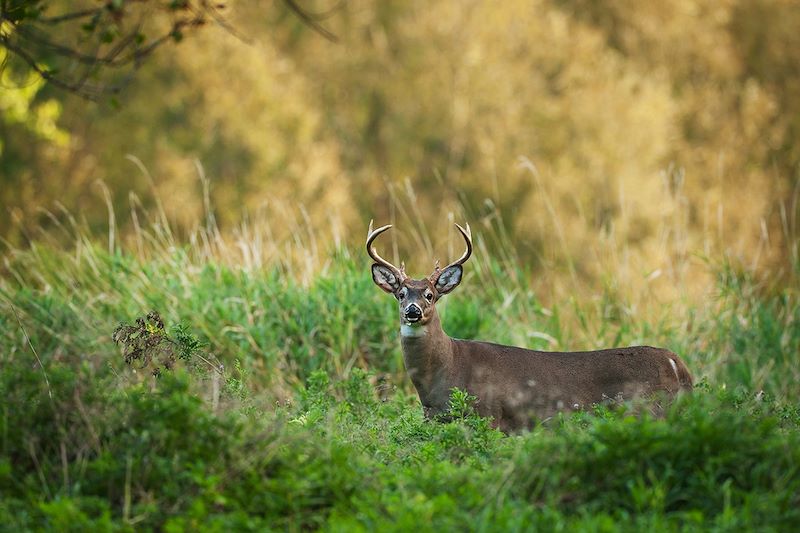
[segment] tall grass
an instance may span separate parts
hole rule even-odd
[[[345,244],[358,238],[342,234],[334,220],[327,228],[312,228],[301,210],[279,209],[270,216],[295,220],[296,232],[281,241],[271,232],[269,215],[262,213],[226,234],[219,230],[209,207],[205,221],[188,235],[176,236],[162,211],[145,217],[134,210],[135,232],[122,239],[111,224],[106,244],[94,239],[71,216],[52,217],[60,229],[39,234],[27,249],[9,249],[4,256],[0,281],[0,334],[8,345],[24,347],[22,327],[45,359],[75,353],[97,365],[113,350],[110,335],[116,325],[156,309],[171,323],[183,323],[209,343],[209,351],[230,369],[235,360],[258,376],[258,385],[283,391],[302,383],[317,368],[345,378],[354,366],[372,370],[407,388],[396,338],[396,318],[391,301],[371,284],[366,254]],[[636,271],[631,264],[638,259],[621,243],[612,243],[613,233],[600,235],[594,252],[605,274],[597,278],[579,275],[568,262],[561,268],[534,268],[520,262],[498,212],[450,214],[446,232],[423,227],[414,213],[414,191],[392,191],[397,226],[381,244],[396,263],[406,262],[412,275],[427,275],[436,257],[445,260],[460,253],[461,242],[449,222],[466,219],[474,221],[475,249],[462,287],[439,304],[446,331],[455,337],[484,339],[541,349],[576,350],[631,344],[660,344],[684,356],[697,377],[794,398],[799,340],[798,266],[775,281],[730,257],[695,259],[680,245],[673,251],[667,238],[658,257],[684,257],[668,268]],[[667,225],[663,233],[680,233],[680,227]],[[559,226],[558,214],[552,213],[552,226]]]
[[[191,235],[174,236],[163,217],[124,240],[112,232],[107,242],[97,241],[68,219],[60,231],[41,235],[27,248],[6,250],[0,284],[0,522],[14,529],[165,529],[412,529],[428,523],[432,529],[712,529],[783,529],[800,524],[797,495],[800,491],[800,391],[800,332],[797,271],[776,284],[725,258],[691,263],[713,282],[702,293],[678,286],[670,299],[647,287],[661,279],[643,270],[637,279],[612,257],[602,268],[620,267],[593,285],[567,265],[561,277],[520,263],[497,215],[475,218],[476,251],[461,287],[441,303],[445,330],[450,334],[546,349],[588,349],[603,346],[647,343],[667,347],[682,355],[700,384],[694,395],[676,404],[662,420],[631,416],[624,407],[562,417],[521,436],[503,436],[474,414],[467,396],[454,394],[451,422],[425,422],[401,363],[394,303],[372,285],[365,254],[332,228],[310,228],[299,213],[296,234],[283,241],[270,237],[268,219],[251,220],[227,236],[209,219]],[[112,338],[114,329],[154,310],[202,349],[202,357],[156,377],[129,367]],[[388,254],[420,274],[433,263],[433,250],[452,258],[460,252],[455,234],[412,225],[401,217],[395,239],[384,242]]]

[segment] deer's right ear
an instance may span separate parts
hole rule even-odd
[[[400,289],[401,283],[397,273],[386,267],[375,263],[371,268],[373,281],[384,291],[391,294],[395,294]]]

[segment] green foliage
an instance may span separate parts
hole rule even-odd
[[[15,530],[264,530],[269,529],[404,530],[413,528],[483,530],[792,530],[800,527],[800,398],[791,379],[798,363],[787,351],[797,346],[798,304],[793,290],[763,291],[748,277],[722,269],[719,299],[691,311],[702,326],[688,331],[669,321],[641,324],[612,292],[580,310],[582,319],[567,323],[567,307],[545,315],[533,297],[528,305],[495,285],[466,286],[449,297],[445,328],[489,339],[513,338],[517,330],[532,327],[544,337],[563,338],[600,331],[602,343],[612,338],[626,344],[646,334],[666,341],[682,354],[698,379],[694,394],[682,397],[657,419],[638,406],[616,405],[559,417],[520,435],[505,436],[474,412],[475,398],[460,389],[451,390],[450,411],[436,420],[426,420],[398,359],[395,304],[372,286],[367,270],[341,252],[319,276],[303,282],[279,268],[248,272],[209,261],[199,266],[185,248],[146,260],[86,247],[80,262],[44,246],[12,256],[0,285],[0,508],[0,523]],[[598,325],[608,306],[618,309],[613,324]],[[477,311],[506,305],[502,320]],[[143,360],[160,370],[158,380],[141,371]]]
[[[452,337],[464,339],[474,339],[478,338],[487,317],[488,313],[482,312],[483,305],[479,302],[475,300],[458,300],[454,305],[448,305],[446,312],[443,317],[443,326]]]
[[[29,142],[39,141],[57,148],[67,146],[71,136],[56,124],[62,112],[62,105],[56,99],[42,99],[38,97],[45,81],[29,72],[22,76],[8,65],[8,52],[0,47],[0,83],[4,89],[0,94],[0,126],[6,133],[0,141],[0,156],[4,156],[4,144],[6,138],[21,138]],[[6,156],[2,158],[5,164],[17,163]],[[12,144],[11,149],[17,148]]]
[[[43,8],[44,0],[9,0],[3,2],[2,6],[3,10],[3,18],[13,23],[17,23],[26,19],[36,19],[41,15]]]
[[[0,468],[0,519],[22,528],[76,526],[113,530],[131,527],[173,530],[202,527],[213,529],[407,528],[424,518],[434,528],[498,529],[595,527],[628,530],[652,523],[664,528],[791,529],[800,525],[797,496],[800,485],[800,417],[781,418],[781,405],[752,396],[745,398],[704,386],[672,407],[663,419],[632,414],[623,407],[598,417],[584,412],[518,436],[503,436],[472,411],[472,397],[455,389],[448,421],[426,422],[414,398],[399,394],[383,402],[376,397],[369,374],[360,371],[334,384],[322,373],[314,373],[296,406],[267,410],[263,417],[241,419],[236,403],[217,415],[200,398],[190,375],[165,373],[154,390],[139,384],[95,391],[106,405],[72,427],[75,439],[65,441],[67,465],[59,445],[48,446],[43,439],[12,446],[4,440]],[[43,435],[47,420],[25,417],[14,422],[23,435]],[[55,397],[72,387],[55,380]]]
[[[525,485],[533,493],[525,493],[528,497],[549,499],[553,494],[568,495],[565,506],[622,515],[649,512],[701,515],[710,518],[736,511],[750,528],[759,524],[798,523],[800,514],[792,509],[795,496],[792,491],[798,482],[797,425],[787,434],[780,431],[777,418],[767,415],[752,419],[749,414],[705,394],[699,392],[694,398],[682,402],[668,412],[665,421],[643,416],[636,417],[622,413],[610,419],[594,418],[586,428],[566,423],[557,429],[553,449],[539,443],[518,461],[514,474],[524,480],[542,459],[551,454],[553,477],[536,479],[537,485]],[[777,491],[766,498],[762,494],[771,490]]]

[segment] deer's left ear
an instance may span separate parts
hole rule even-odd
[[[460,283],[462,278],[463,270],[461,265],[457,264],[448,267],[441,271],[439,275],[434,282],[434,285],[437,291],[441,294],[447,294],[457,287]]]

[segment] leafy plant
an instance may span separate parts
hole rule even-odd
[[[139,369],[150,368],[153,375],[157,377],[164,371],[173,370],[177,359],[190,362],[196,357],[202,358],[204,362],[209,362],[201,354],[202,349],[208,345],[190,333],[187,326],[180,324],[174,327],[171,336],[167,334],[164,323],[158,312],[152,311],[145,316],[136,318],[135,325],[120,324],[114,331],[112,335],[112,340],[122,347],[124,360],[126,364]]]

